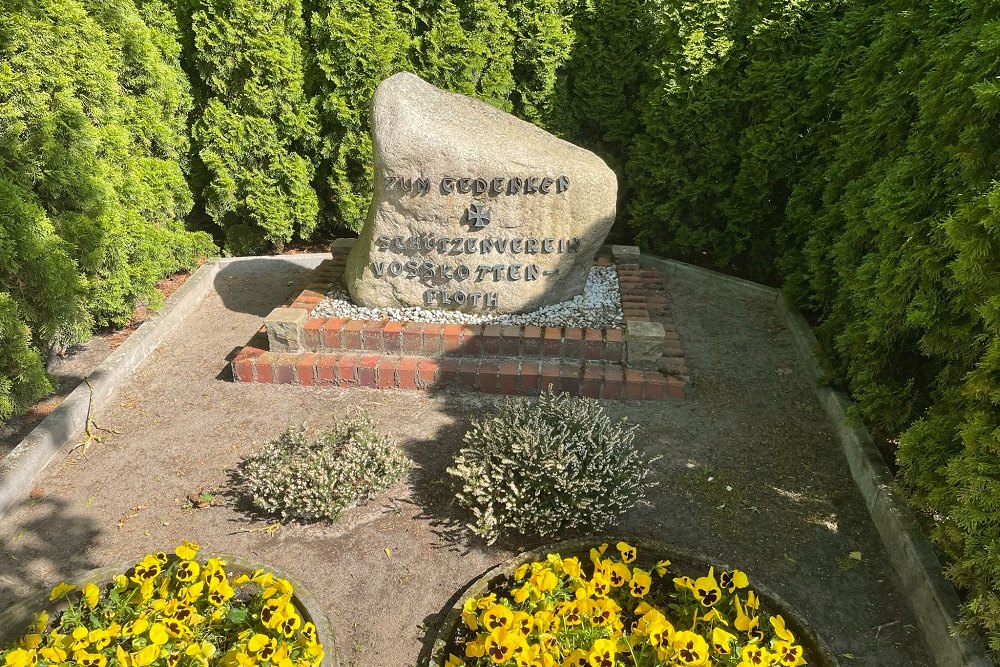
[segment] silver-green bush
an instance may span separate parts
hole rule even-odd
[[[568,529],[607,527],[645,495],[650,460],[633,445],[636,428],[624,419],[614,423],[595,400],[554,393],[551,388],[534,402],[521,398],[505,400],[494,414],[473,421],[472,427],[465,435],[465,444],[447,472],[461,480],[462,486],[456,497],[476,518],[468,527],[491,544],[503,533],[544,536]]]
[[[411,462],[388,438],[377,431],[371,419],[361,414],[337,423],[332,430],[319,432],[314,439],[308,439],[305,427],[290,428],[277,439],[266,444],[260,452],[243,460],[234,471],[233,477],[238,493],[250,501],[254,508],[264,513],[278,516],[282,521],[298,521],[337,520],[347,508],[370,499],[383,492],[404,476]]]

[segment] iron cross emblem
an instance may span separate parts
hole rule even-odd
[[[482,204],[478,203],[472,203],[469,207],[467,214],[468,221],[471,226],[475,228],[482,228],[491,222],[491,211]]]

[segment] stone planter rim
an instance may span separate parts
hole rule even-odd
[[[520,553],[491,568],[471,582],[453,598],[454,603],[447,608],[435,634],[433,642],[425,650],[427,654],[420,664],[436,667],[442,667],[447,657],[445,650],[459,623],[465,601],[484,592],[490,582],[499,576],[512,572],[519,565],[526,562],[544,559],[547,554],[556,553],[564,555],[586,553],[591,548],[606,542],[612,549],[617,542],[624,541],[636,547],[641,555],[652,553],[668,557],[672,560],[698,562],[715,568],[717,572],[734,569],[727,564],[694,551],[678,547],[663,541],[623,535],[606,535],[559,541]],[[811,626],[802,615],[768,587],[755,580],[751,580],[751,587],[763,601],[767,608],[782,615],[789,627],[796,635],[799,644],[805,646],[814,660],[809,663],[809,667],[841,667],[836,656],[823,639]]]
[[[297,579],[278,569],[235,554],[210,552],[198,553],[196,560],[203,565],[209,558],[218,558],[224,561],[227,574],[249,573],[258,569],[262,569],[290,582],[295,590],[292,599],[304,621],[310,621],[316,626],[318,638],[324,649],[324,657],[320,667],[339,667],[339,659],[332,625],[317,599],[308,588]],[[42,610],[51,610],[58,605],[58,601],[50,601],[48,591],[27,597],[0,613],[0,646],[18,638],[31,623],[36,613]],[[116,576],[125,572],[136,564],[137,558],[83,572],[65,580],[69,583],[76,584],[78,589],[89,582],[101,585],[108,583]]]

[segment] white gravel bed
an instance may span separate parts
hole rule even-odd
[[[547,306],[522,314],[475,314],[417,307],[395,308],[368,308],[354,304],[342,283],[335,284],[326,297],[312,312],[312,316],[349,318],[364,320],[397,320],[444,324],[490,324],[581,327],[618,327],[622,325],[623,318],[617,274],[613,267],[591,267],[584,293],[571,300]]]

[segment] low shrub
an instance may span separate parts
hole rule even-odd
[[[242,461],[233,474],[238,492],[261,512],[278,516],[282,521],[297,521],[338,520],[346,509],[358,503],[367,501],[386,490],[403,477],[409,466],[409,460],[388,438],[377,431],[371,419],[362,414],[336,424],[332,430],[320,432],[311,440],[303,427],[291,428],[256,454]]]
[[[10,667],[43,667],[74,664],[89,667],[124,667],[213,666],[236,667],[266,661],[299,667],[319,667],[325,655],[314,624],[303,619],[292,602],[293,584],[264,570],[235,575],[225,571],[226,562],[216,557],[197,562],[198,545],[184,542],[170,556],[164,552],[151,553],[103,587],[89,581],[80,587],[62,582],[52,589],[50,597],[59,611],[40,611],[28,633],[19,641],[0,647],[0,662]]]
[[[534,402],[521,398],[505,400],[495,414],[476,420],[465,436],[465,446],[447,471],[461,481],[462,487],[456,498],[476,516],[469,528],[491,544],[504,532],[543,536],[570,529],[606,527],[644,496],[650,461],[633,445],[636,427],[623,420],[614,423],[595,400],[554,393],[551,388]]]

